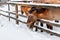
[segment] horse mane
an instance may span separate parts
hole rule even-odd
[[[40,8],[32,7],[30,11],[29,12],[30,14],[35,11],[37,12],[35,13],[44,13],[46,9],[47,11],[47,8]]]
[[[30,11],[29,12],[30,14],[36,10],[36,7],[32,7]]]
[[[36,8],[36,12],[39,13],[44,13],[46,10],[46,8]]]

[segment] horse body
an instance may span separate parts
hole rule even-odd
[[[47,16],[49,19],[50,20],[60,20],[60,7],[59,9],[57,8],[53,9],[49,9],[49,13],[48,11]]]

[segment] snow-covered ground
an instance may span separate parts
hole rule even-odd
[[[60,40],[60,37],[54,36],[55,35],[52,36],[49,34],[45,32],[42,33],[38,31],[38,32],[31,31],[26,25],[26,24],[21,23],[20,22],[18,26],[15,22],[15,20],[11,19],[9,23],[8,18],[4,17],[5,16],[0,15],[0,40]],[[8,9],[7,5],[3,5],[3,8],[1,5],[0,9],[7,11],[9,11],[6,9]],[[26,22],[28,20],[26,18],[20,17],[19,18],[19,19]],[[9,10],[14,11],[15,11],[14,5],[13,7],[11,6],[10,5],[11,9]],[[7,15],[9,15],[7,13],[0,11],[0,13]],[[55,27],[54,30],[59,30],[57,31],[60,32],[59,28],[57,27]],[[16,16],[11,14],[12,17],[14,17]],[[19,9],[20,11],[20,6]],[[19,13],[20,15],[20,12]],[[58,29],[56,29],[56,28],[57,28]]]

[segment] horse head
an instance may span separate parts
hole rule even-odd
[[[33,29],[34,24],[36,20],[36,17],[33,17],[35,16],[31,14],[28,16],[27,25],[30,29]]]

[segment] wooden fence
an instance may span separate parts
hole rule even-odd
[[[55,35],[60,37],[60,33],[52,30],[46,29],[48,28],[39,27],[36,25],[33,26],[36,28],[37,31],[39,29],[51,34]],[[10,14],[17,15],[15,13],[8,11],[0,10],[1,11],[7,13],[9,13],[9,15],[5,15],[1,13],[0,14],[1,15],[10,19],[8,20],[10,21],[11,18],[12,19],[16,20],[16,18],[10,16]],[[39,20],[42,21],[44,23],[46,23],[57,26],[60,26],[60,24],[54,23],[47,21],[43,20]],[[25,24],[27,23],[20,20],[17,21]],[[18,15],[22,17],[27,18],[26,16],[18,14]],[[8,10],[10,10],[9,8]]]

